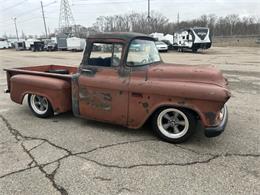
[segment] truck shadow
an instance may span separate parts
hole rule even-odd
[[[74,117],[72,113],[71,112],[67,112],[67,113],[60,114],[55,116],[51,119],[54,122],[58,122],[67,121],[72,119],[82,127],[83,125],[86,129],[87,128],[95,129],[95,131],[100,131],[104,132],[105,131],[111,133],[115,135],[118,135],[126,137],[140,137],[150,139],[154,139],[160,141],[162,141],[153,131],[150,124],[149,123],[145,123],[141,128],[137,129],[129,129],[129,128],[118,125],[102,122],[87,119],[79,118]],[[204,136],[204,132],[203,128],[199,122],[194,133],[188,141],[183,144],[187,143],[192,145],[195,144],[200,143],[200,146],[203,142],[207,143],[211,141],[213,139],[208,139],[208,138]]]

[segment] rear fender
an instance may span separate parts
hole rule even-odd
[[[69,81],[53,78],[38,76],[26,75],[20,74],[22,75],[16,75],[10,78],[10,94],[12,101],[13,101],[19,104],[22,104],[25,95],[28,94],[35,94],[47,97],[47,98],[50,102],[53,108],[54,112],[59,112],[57,113],[65,112],[71,110],[71,85]]]

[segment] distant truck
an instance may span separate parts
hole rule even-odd
[[[71,38],[67,38],[67,50],[74,51],[83,51],[86,44],[86,40],[81,38],[75,37],[69,37]]]
[[[65,40],[69,37],[68,36],[62,33],[59,33],[55,38],[51,38],[53,41],[54,39],[56,44],[57,42],[57,47],[59,51],[67,50],[67,40]]]
[[[16,51],[21,51],[26,49],[25,44],[25,42],[23,41],[18,41],[14,43]]]
[[[33,45],[35,41],[39,41],[36,39],[28,39],[23,42],[25,42],[25,46],[26,50],[31,50],[31,45]]]
[[[31,51],[35,52],[36,51],[44,51],[44,41],[34,41],[33,44],[32,43],[30,49],[31,47]]]
[[[210,32],[210,29],[205,27],[193,27],[195,28],[190,28],[181,30],[175,33],[174,32],[173,41],[173,47],[179,51],[183,51],[185,49],[189,49],[193,51],[193,52],[197,52],[198,49],[208,49],[211,47],[212,43]]]
[[[45,40],[44,41],[44,50],[47,51],[55,51],[59,48],[57,48],[57,43],[55,43],[55,40],[51,39],[47,39]]]

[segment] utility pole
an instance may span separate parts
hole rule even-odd
[[[19,41],[18,31],[17,28],[16,21],[16,17],[11,18],[15,21],[14,22],[16,33],[17,41]]]
[[[150,0],[148,0],[148,17],[147,17],[149,21],[150,17]]]
[[[41,2],[42,15],[43,19],[44,25],[46,36],[47,39],[48,37],[48,36],[46,24],[44,12],[43,7],[42,0]]]
[[[179,13],[178,11],[177,18],[177,23],[179,27]]]

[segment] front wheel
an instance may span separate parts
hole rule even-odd
[[[159,136],[160,137],[164,140],[171,143],[180,143],[186,141],[195,130],[196,126],[196,120],[194,114],[189,111],[185,109],[178,108],[165,108],[158,110],[155,114],[152,121],[153,129]]]
[[[28,103],[31,110],[37,117],[42,118],[46,118],[53,115],[53,110],[50,102],[46,97],[33,94],[29,94],[28,97]]]

